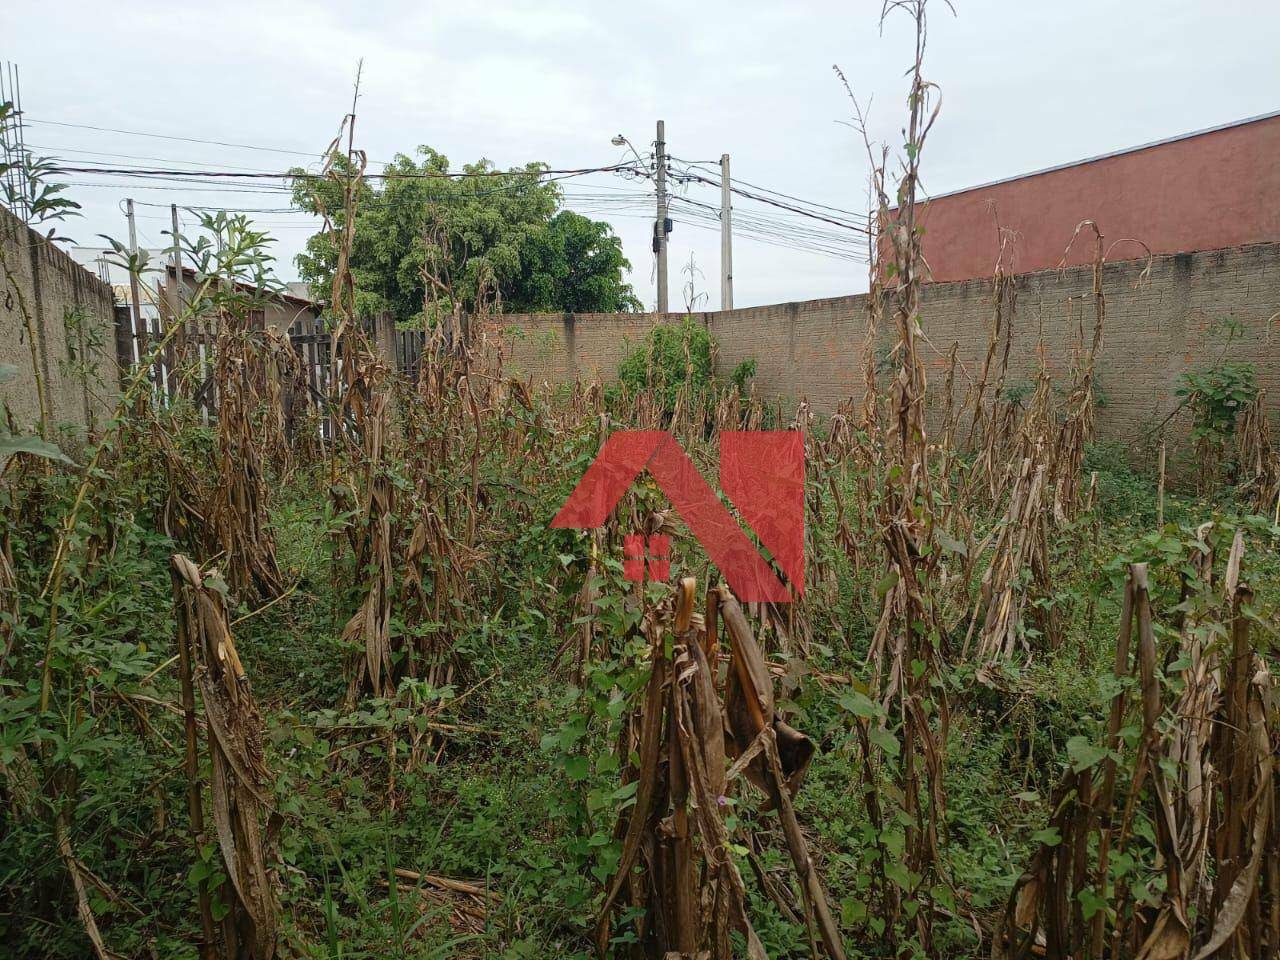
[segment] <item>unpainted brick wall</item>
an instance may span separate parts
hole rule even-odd
[[[1099,435],[1127,443],[1137,456],[1150,450],[1153,428],[1178,405],[1175,393],[1181,373],[1229,358],[1253,363],[1273,406],[1280,395],[1280,242],[1157,257],[1150,261],[1126,261],[1103,266],[1106,321],[1097,371]],[[708,326],[719,342],[718,367],[726,373],[742,360],[756,359],[756,395],[793,403],[806,398],[817,413],[832,412],[841,400],[862,395],[866,297],[858,295],[692,315]],[[655,323],[685,316],[650,314],[505,315],[492,321],[490,335],[502,339],[510,372],[540,384],[611,379],[627,350]],[[1056,383],[1065,385],[1079,344],[1091,336],[1095,308],[1092,266],[1019,275],[1015,279],[1016,297],[1007,385],[1031,384],[1042,357]],[[940,388],[945,378],[952,343],[958,344],[957,394],[980,373],[994,309],[991,280],[928,284],[922,294],[921,317],[930,382]],[[892,330],[880,330],[881,356],[892,341]]]
[[[489,340],[500,342],[509,373],[534,381],[534,385],[611,380],[616,374],[618,365],[630,347],[640,343],[649,329],[659,321],[680,322],[685,314],[629,313],[567,313],[563,314],[504,314],[491,319],[488,329]],[[704,323],[708,314],[696,314]]]
[[[16,369],[16,377],[0,384],[0,403],[6,405],[19,431],[32,431],[40,416],[30,343],[22,314],[24,302],[35,331],[36,359],[46,391],[51,429],[67,425],[81,435],[92,425],[102,425],[109,417],[119,389],[115,342],[114,305],[111,287],[75,262],[71,257],[0,206],[0,239],[7,271],[0,268],[0,362]],[[80,328],[66,321],[72,313],[84,318]],[[79,376],[81,361],[92,367],[87,378]]]

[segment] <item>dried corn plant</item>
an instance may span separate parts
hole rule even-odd
[[[980,681],[990,684],[999,683],[1004,667],[1014,664],[1022,654],[1029,658],[1043,648],[1053,649],[1063,638],[1057,610],[1042,603],[1053,594],[1053,572],[1051,568],[1049,499],[1054,495],[1051,478],[1055,463],[1055,436],[1057,428],[1050,377],[1042,364],[1036,387],[1014,437],[1004,455],[1016,456],[1021,465],[1008,481],[991,477],[988,489],[1008,498],[1004,513],[989,536],[994,538],[989,561],[981,579],[978,596],[974,604],[963,655],[968,658],[976,627],[977,642],[972,649]],[[1026,614],[1030,606],[1042,642],[1033,646]],[[970,511],[978,506],[969,500]]]
[[[213,829],[227,879],[220,896],[229,909],[221,925],[222,956],[229,960],[271,960],[276,956],[281,916],[273,865],[279,822],[271,801],[272,779],[264,753],[265,726],[231,635],[224,590],[216,571],[203,571],[183,555],[173,555],[172,565],[180,647],[185,670],[183,679],[188,751],[189,801],[198,854],[203,829],[198,764],[194,763],[196,724],[191,686],[199,688],[207,732],[207,749],[210,761],[209,795]],[[207,952],[212,946],[213,926],[208,893],[201,889],[201,903]]]
[[[455,651],[457,636],[464,628],[465,612],[476,599],[475,589],[485,557],[481,544],[484,532],[479,473],[487,429],[481,403],[487,399],[471,393],[475,378],[465,377],[443,394],[424,394],[422,383],[416,396],[406,399],[406,460],[414,480],[413,493],[405,508],[407,521],[412,524],[404,554],[405,572],[402,593],[408,619],[428,625],[409,650],[409,673],[440,687],[452,680],[458,665]],[[494,430],[489,442],[496,442],[502,431]]]
[[[978,378],[971,382],[967,401],[971,410],[970,423],[966,445],[968,449],[979,451],[977,471],[988,477],[999,461],[996,455],[1002,432],[999,411],[1010,356],[1013,323],[1017,313],[1017,295],[1016,284],[1008,266],[1012,260],[1015,237],[1014,232],[997,224],[998,253],[992,281],[992,316],[987,348]],[[991,391],[990,403],[987,398],[988,387]]]
[[[1092,297],[1094,308],[1094,321],[1090,343],[1085,348],[1081,329],[1081,347],[1073,365],[1071,391],[1065,403],[1063,421],[1059,430],[1050,479],[1053,493],[1052,507],[1055,520],[1060,524],[1075,516],[1078,510],[1085,448],[1095,437],[1095,403],[1093,388],[1097,357],[1101,348],[1106,315],[1106,302],[1103,287],[1103,268],[1105,260],[1102,235],[1095,221],[1087,220],[1078,224],[1062,260],[1063,265],[1075,239],[1085,227],[1091,228],[1095,238],[1094,255],[1092,262]]]
[[[158,520],[161,531],[189,552],[199,557],[212,557],[220,553],[207,514],[212,501],[209,478],[203,476],[187,454],[180,449],[177,437],[159,417],[151,416],[145,421],[149,431],[148,440],[157,452],[165,482],[165,497]]]
[[[261,442],[264,456],[271,465],[277,482],[286,483],[292,478],[299,465],[318,462],[318,432],[307,429],[314,422],[314,406],[311,401],[304,364],[288,333],[271,326],[262,330],[260,335],[259,388],[263,410]]]
[[[337,186],[342,202],[341,210],[326,210],[319,190],[314,193],[336,254],[330,307],[332,330],[331,382],[335,392],[328,400],[334,425],[334,441],[330,450],[331,493],[335,510],[354,516],[344,531],[359,585],[359,602],[343,628],[342,639],[351,649],[347,664],[348,685],[344,706],[351,710],[363,695],[392,696],[404,671],[404,658],[392,630],[392,610],[399,580],[395,571],[402,549],[396,510],[396,486],[391,467],[401,451],[390,449],[397,435],[392,418],[392,373],[374,350],[355,312],[355,286],[350,267],[357,201],[366,164],[365,154],[354,147],[355,110],[344,117],[337,137],[327,146],[321,178]],[[335,564],[335,584],[339,575]]]
[[[275,556],[275,542],[268,515],[269,480],[261,430],[264,397],[259,393],[255,368],[260,360],[253,332],[231,310],[220,313],[215,376],[219,386],[217,476],[205,514],[214,541],[225,555],[228,583],[238,596],[268,598],[279,596],[286,587]]]
[[[618,541],[620,511],[612,511],[602,527],[593,529],[588,534],[590,549],[586,572],[576,598],[576,611],[579,627],[564,640],[553,661],[558,664],[568,650],[573,649],[571,658],[574,682],[580,687],[585,683],[589,667],[596,655],[595,605],[601,594],[602,562],[607,543]],[[596,390],[596,397],[599,404],[595,411],[595,421],[598,426],[596,437],[597,450],[603,447],[608,435],[609,417],[603,412],[602,391]]]
[[[746,888],[731,847],[724,811],[735,781],[743,775],[765,793],[767,808],[777,810],[800,887],[811,954],[843,959],[843,945],[791,803],[815,750],[811,742],[775,715],[771,675],[740,607],[725,587],[709,593],[705,617],[695,612],[697,580],[685,578],[671,603],[649,613],[643,625],[651,643],[650,677],[636,724],[638,766],[627,774],[636,784],[634,805],[625,815],[621,856],[603,902],[596,932],[602,956],[610,941],[613,911],[625,891],[640,914],[636,931],[642,956],[731,958],[733,932],[744,937],[747,957],[759,960],[767,957],[748,916]],[[718,661],[718,632],[722,620],[730,640],[730,666],[722,703],[712,666]],[[767,884],[764,891],[774,897],[782,894]],[[785,916],[792,912],[784,898],[781,903]]]
[[[1236,434],[1237,449],[1236,456],[1239,489],[1258,512],[1274,517],[1280,524],[1280,455],[1273,443],[1267,409],[1265,389],[1260,389],[1256,397],[1240,414]]]
[[[979,611],[985,609],[984,619],[978,631],[973,656],[978,666],[977,678],[987,683],[997,682],[1001,666],[1014,662],[1020,650],[1029,656],[1033,653],[1027,635],[1025,613],[1033,589],[1042,596],[1051,589],[1046,523],[1044,510],[1045,470],[1044,465],[1034,466],[1031,458],[1024,458],[1010,496],[1007,512],[1001,522],[989,565],[981,579],[979,595],[971,621],[970,637],[978,621]],[[964,656],[968,656],[968,636]]]
[[[1199,908],[1199,916],[1211,918],[1203,938],[1194,938],[1195,960],[1219,955],[1239,960],[1249,957],[1273,957],[1280,953],[1280,781],[1276,762],[1280,751],[1280,719],[1273,677],[1266,661],[1254,649],[1250,636],[1252,592],[1242,579],[1243,538],[1237,532],[1224,575],[1225,606],[1230,616],[1229,648],[1219,649],[1211,668],[1221,686],[1209,748],[1221,794],[1211,811],[1209,851],[1213,864],[1212,894],[1191,902]]]
[[[453,681],[461,665],[456,652],[458,637],[469,628],[465,611],[475,607],[486,559],[487,508],[481,480],[482,463],[496,449],[514,449],[519,437],[511,419],[496,414],[511,403],[532,406],[526,389],[503,379],[500,343],[487,339],[489,312],[496,308],[496,287],[482,281],[476,293],[473,313],[464,315],[449,279],[457,265],[451,263],[444,221],[430,218],[424,226],[429,254],[423,264],[425,340],[418,383],[403,401],[405,443],[403,455],[414,489],[403,510],[410,528],[403,554],[405,572],[400,593],[408,621],[424,625],[406,645],[407,673],[439,687]]]
[[[883,552],[883,607],[872,645],[874,688],[901,743],[901,755],[891,767],[907,828],[903,859],[913,880],[907,892],[920,903],[909,923],[915,948],[927,955],[934,953],[932,890],[945,876],[939,843],[945,812],[942,778],[949,709],[940,683],[944,637],[937,601],[941,554],[935,523],[938,510],[932,490],[925,413],[926,372],[921,355],[920,287],[928,270],[922,254],[917,204],[922,149],[940,109],[938,88],[921,74],[927,37],[925,0],[885,3],[883,15],[904,10],[916,26],[915,58],[911,70],[906,148],[894,201],[889,200],[884,166],[873,169],[873,188],[878,207],[879,243],[872,270],[884,270],[885,302],[896,337],[892,355],[895,369],[884,417],[883,485],[876,521]]]
[[[1081,749],[1055,793],[1049,835],[1016,885],[994,940],[993,957],[1102,958],[1157,960],[1266,957],[1280,949],[1280,918],[1276,898],[1280,834],[1276,821],[1277,783],[1275,759],[1280,733],[1271,671],[1249,642],[1250,592],[1242,579],[1243,537],[1237,532],[1223,572],[1222,600],[1205,607],[1183,602],[1177,654],[1161,671],[1145,564],[1129,565],[1115,663],[1116,689],[1102,750]],[[1205,540],[1207,525],[1187,567],[1196,571],[1193,584],[1185,583],[1188,597],[1208,598],[1214,591],[1213,553]],[[1145,861],[1161,880],[1155,902],[1137,893],[1133,865]],[[1137,680],[1139,716],[1132,739],[1125,734],[1129,676]],[[1134,739],[1132,765],[1120,766]],[[1140,833],[1150,838],[1144,851]]]
[[[393,637],[391,623],[393,596],[396,588],[395,557],[397,550],[395,521],[396,491],[387,466],[387,446],[390,431],[388,371],[373,352],[362,332],[349,326],[343,330],[343,388],[339,406],[342,424],[347,425],[351,481],[359,515],[348,531],[352,545],[354,567],[361,579],[362,600],[342,630],[342,640],[354,649],[348,664],[347,708],[352,709],[364,693],[389,697],[395,690]]]
[[[5,533],[0,534],[0,651],[0,664],[7,663],[13,650],[15,628],[18,623],[21,612],[20,596],[12,559],[12,544],[10,538],[10,526],[6,523]]]
[[[276,559],[275,541],[269,520],[270,454],[288,444],[280,428],[279,393],[274,387],[280,347],[261,326],[261,306],[279,285],[268,277],[270,258],[264,252],[270,238],[252,229],[245,217],[220,214],[202,220],[213,241],[205,238],[192,248],[202,267],[198,274],[217,268],[206,297],[193,297],[192,311],[216,323],[215,359],[211,385],[217,398],[217,477],[208,492],[203,512],[209,555],[223,553],[228,584],[239,597],[275,598],[286,589]],[[216,257],[208,251],[218,248]]]
[[[146,430],[149,440],[157,447],[169,484],[160,527],[200,558],[223,557],[228,583],[239,599],[276,598],[284,591],[269,515],[271,485],[288,476],[292,461],[289,432],[284,415],[284,389],[301,375],[300,361],[287,336],[263,325],[263,310],[282,287],[271,275],[270,237],[254,228],[245,216],[222,213],[200,215],[199,231],[182,238],[175,254],[189,263],[182,269],[196,280],[180,309],[165,296],[167,329],[150,358],[138,365],[136,375],[149,389],[164,360],[168,393],[166,404],[133,404],[135,419],[119,421],[123,430]],[[210,409],[216,412],[216,447],[212,477],[193,466],[189,451],[180,449],[178,437],[197,408],[207,420]],[[136,268],[132,260],[112,261]]]

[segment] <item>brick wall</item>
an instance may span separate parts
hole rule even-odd
[[[0,363],[16,368],[16,377],[0,384],[0,401],[9,411],[20,431],[32,430],[40,416],[30,346],[22,314],[23,301],[34,325],[38,366],[46,389],[51,426],[69,425],[80,434],[93,423],[101,424],[109,417],[119,386],[115,354],[114,306],[111,287],[0,206],[0,241],[7,270],[0,268]],[[78,375],[83,362],[91,368],[88,379]]]
[[[1177,406],[1175,392],[1181,372],[1226,358],[1253,362],[1273,404],[1280,395],[1280,242],[1155,257],[1146,280],[1138,283],[1146,262],[1125,261],[1104,266],[1103,283],[1107,314],[1097,379],[1103,402],[1098,412],[1099,434],[1141,448],[1152,427]],[[859,295],[693,315],[718,337],[720,370],[727,372],[743,359],[757,360],[756,392],[765,398],[807,399],[818,412],[830,412],[843,398],[861,396],[866,297]],[[501,336],[511,372],[539,383],[612,378],[628,347],[664,316],[655,314],[506,315],[493,321],[491,334]],[[1056,382],[1065,380],[1083,328],[1088,338],[1093,320],[1091,266],[1018,275],[1008,382],[1029,382],[1036,374],[1041,353]],[[957,391],[968,373],[977,377],[986,349],[993,310],[991,280],[928,284],[922,294],[922,325],[929,342],[923,346],[932,384],[941,385],[953,341],[958,344]],[[891,331],[882,331],[885,347]]]
[[[509,314],[496,317],[489,324],[488,337],[501,342],[508,369],[514,374],[541,383],[557,384],[576,381],[608,380],[616,375],[617,367],[630,345],[640,342],[651,327],[662,320],[678,322],[684,314],[631,313],[609,314],[582,313],[578,314]],[[696,314],[705,322],[707,314]]]

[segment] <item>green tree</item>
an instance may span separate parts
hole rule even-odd
[[[487,160],[462,167],[468,176],[450,178],[448,158],[425,146],[418,149],[418,161],[400,153],[385,169],[385,180],[359,182],[351,264],[359,312],[389,311],[400,322],[421,320],[428,281],[435,301],[473,311],[479,303],[493,302],[507,312],[572,310],[610,312],[640,308],[623,275],[629,265],[610,226],[560,209],[563,198],[558,185],[541,180],[542,163],[500,172]],[[296,206],[314,213],[327,212],[336,226],[343,226],[342,187],[337,181],[300,177],[294,181],[293,198]],[[335,258],[333,242],[326,232],[311,237],[296,263],[318,298],[328,299]]]
[[[631,266],[623,255],[620,241],[607,224],[562,209],[548,222],[544,231],[529,238],[522,250],[522,272],[512,285],[508,301],[509,309],[522,311],[617,312],[641,310],[641,304],[629,285],[621,282],[622,273]]]

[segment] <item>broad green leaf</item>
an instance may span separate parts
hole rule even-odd
[[[1031,833],[1031,840],[1049,847],[1054,847],[1061,843],[1062,839],[1060,831],[1055,827],[1048,827]]]
[[[879,717],[881,712],[880,707],[866,695],[854,690],[845,693],[839,700],[841,706],[858,717],[866,719],[873,719]]]
[[[889,756],[895,758],[901,753],[901,747],[899,741],[893,734],[882,728],[873,728],[869,735],[871,742],[882,750]]]
[[[14,454],[23,453],[70,465],[74,465],[73,461],[69,458],[54,444],[34,436],[8,436],[0,438],[0,470]]]
[[[1066,748],[1072,764],[1073,770],[1078,773],[1095,766],[1107,756],[1107,750],[1092,743],[1085,736],[1074,736],[1067,741]]]

